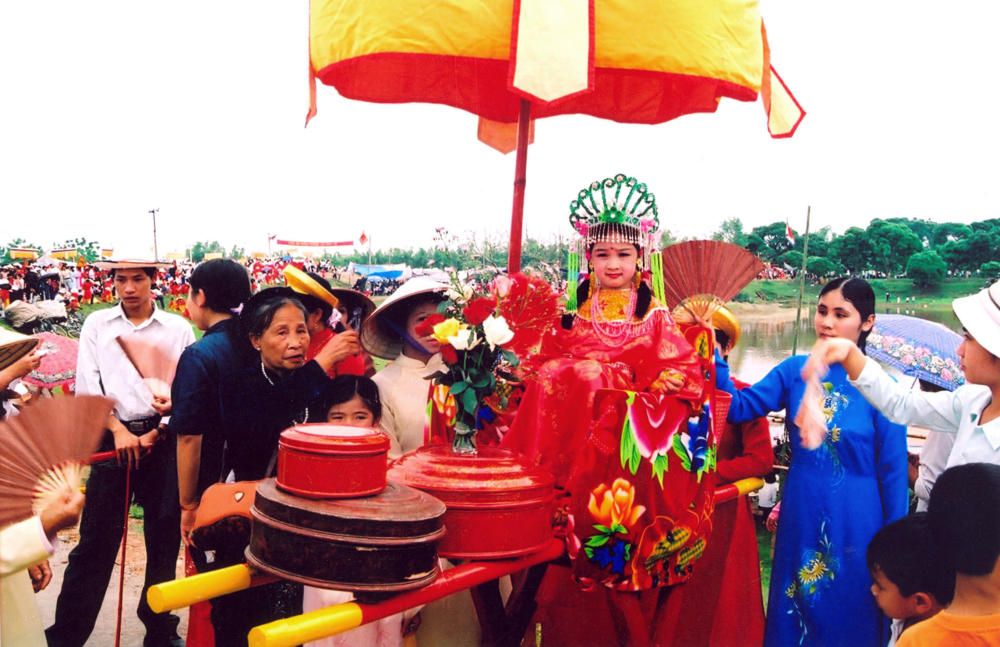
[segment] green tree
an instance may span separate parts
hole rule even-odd
[[[841,269],[838,263],[824,257],[810,257],[807,263],[807,272],[812,275],[820,277],[825,277],[841,273]]]
[[[741,246],[745,246],[749,239],[743,228],[743,224],[740,219],[735,217],[723,221],[718,231],[712,234],[712,240],[722,241],[732,243]]]
[[[959,223],[940,223],[934,230],[931,239],[931,243],[932,247],[939,247],[949,242],[965,238],[972,235],[973,230],[970,226]]]
[[[917,287],[924,288],[934,287],[942,281],[947,273],[948,267],[944,260],[934,250],[919,252],[911,255],[906,266],[906,275],[912,279]]]
[[[871,249],[871,264],[873,269],[883,272],[887,275],[897,275],[903,271],[910,256],[922,250],[923,246],[919,238],[906,226],[876,219],[869,226],[866,231],[867,238]]]
[[[225,253],[224,247],[217,241],[198,241],[187,251],[187,256],[197,263],[204,259],[206,253],[215,252]]]
[[[229,258],[238,260],[246,257],[246,252],[244,248],[240,246],[234,244],[230,251],[228,255]]]
[[[979,271],[980,275],[991,280],[994,280],[1000,278],[1000,262],[996,261],[989,261],[980,265]]]
[[[797,250],[790,250],[785,252],[777,258],[777,263],[790,267],[796,271],[800,270],[802,266],[803,254]]]
[[[885,219],[885,222],[902,225],[910,229],[921,241],[924,247],[930,247],[933,243],[934,234],[938,227],[937,223],[927,220],[922,220],[897,217]]]
[[[40,255],[42,251],[41,246],[29,242],[22,238],[16,238],[8,243],[4,246],[0,246],[0,264],[9,264],[18,260],[10,258],[10,248],[27,248],[34,249]]]
[[[851,274],[858,274],[869,269],[869,259],[871,255],[871,248],[865,231],[857,227],[851,227],[842,235],[834,239],[829,245],[828,257],[837,259]]]
[[[793,249],[786,236],[786,222],[775,222],[768,225],[757,227],[750,231],[746,247],[766,261],[774,261],[787,251]]]

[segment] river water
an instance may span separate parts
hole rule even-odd
[[[786,317],[764,318],[755,318],[741,322],[741,337],[737,347],[729,357],[734,376],[752,384],[763,377],[775,366],[792,353],[795,324]],[[960,326],[951,309],[907,308],[905,304],[880,304],[875,317],[880,313],[905,314],[939,322],[959,332]],[[807,353],[816,339],[813,324],[813,311],[804,307],[800,322],[797,345],[798,353]]]

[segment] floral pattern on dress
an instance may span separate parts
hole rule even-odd
[[[804,551],[800,565],[795,574],[795,578],[784,587],[784,595],[793,602],[787,613],[796,616],[800,630],[799,645],[803,644],[809,632],[803,609],[818,604],[822,597],[822,592],[831,586],[836,578],[839,567],[839,561],[834,555],[834,547],[828,535],[828,520],[824,520],[820,525],[818,547]]]

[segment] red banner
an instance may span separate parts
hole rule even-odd
[[[299,247],[323,247],[346,246],[350,246],[354,245],[354,241],[322,242],[317,242],[297,241],[278,239],[275,244],[281,245]]]

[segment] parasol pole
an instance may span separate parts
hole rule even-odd
[[[804,294],[804,290],[808,252],[808,239],[810,228],[811,205],[807,207],[807,217],[804,242],[803,247],[803,255],[802,266],[800,275],[799,288],[797,311],[793,336],[793,340],[792,355],[795,355],[797,351],[797,343],[800,325],[800,319]]]
[[[527,154],[530,124],[531,105],[529,101],[521,98],[518,124],[514,187],[508,262],[508,273],[518,272],[521,268],[524,193],[525,191]]]

